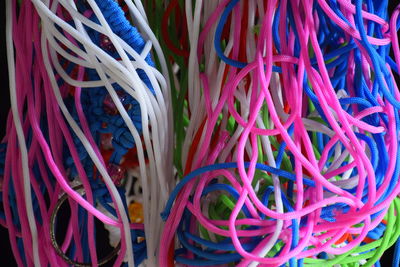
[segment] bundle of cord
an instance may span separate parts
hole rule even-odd
[[[12,108],[7,124],[7,133],[0,146],[1,204],[0,223],[8,228],[12,249],[19,266],[96,266],[114,261],[113,266],[136,266],[140,265],[157,266],[159,237],[163,223],[159,215],[166,203],[170,189],[174,184],[172,168],[172,112],[168,70],[160,45],[149,27],[141,1],[85,0],[25,1],[7,0],[7,44]],[[96,220],[99,220],[109,232],[109,241],[114,250],[108,255],[99,255],[96,245],[106,241],[97,239]],[[67,222],[62,221],[58,214],[67,199],[69,216]],[[61,239],[56,235],[64,225],[66,229]]]
[[[363,0],[287,0],[255,1],[224,0],[216,1],[181,1],[165,1],[153,10],[166,10],[162,21],[155,19],[152,25],[168,28],[176,40],[164,40],[164,47],[174,47],[168,58],[177,78],[183,72],[181,83],[175,78],[175,87],[184,88],[173,101],[183,110],[179,114],[185,133],[178,165],[183,167],[181,179],[171,194],[162,216],[166,222],[160,243],[159,266],[189,265],[195,266],[379,266],[379,258],[399,237],[399,179],[400,161],[398,149],[400,95],[396,81],[400,68],[400,54],[398,38],[400,5],[389,17],[387,1]],[[399,266],[400,245],[398,241],[393,264]],[[183,12],[187,21],[170,30]]]
[[[189,49],[188,33],[184,11],[181,6],[179,0],[165,1],[158,1],[146,0],[142,2],[148,16],[150,27],[154,30],[166,59],[166,64],[171,82],[171,100],[173,108],[173,120],[174,150],[173,165],[176,176],[182,178],[183,174],[182,160],[182,149],[186,130],[189,120],[188,121],[186,102],[188,84],[187,83],[188,76],[190,75],[188,67]]]

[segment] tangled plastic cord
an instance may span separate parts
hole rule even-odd
[[[400,201],[397,196],[400,192],[399,119],[400,95],[396,81],[400,74],[400,51],[398,38],[400,5],[389,16],[387,0],[221,0],[217,1],[167,0],[163,1],[143,0],[37,0],[23,1],[7,0],[7,43],[12,107],[7,124],[7,133],[0,145],[0,188],[1,202],[0,223],[8,228],[12,249],[19,266],[98,266],[114,261],[113,266],[335,266],[380,266],[379,260],[385,251],[396,242],[393,266],[400,265]],[[95,218],[104,223],[112,249],[109,255],[98,255]],[[60,222],[59,211],[68,204],[70,212],[62,243],[56,235]]]
[[[12,249],[19,266],[43,265],[66,266],[65,256],[76,265],[99,265],[96,249],[95,217],[104,223],[111,234],[110,240],[119,240],[120,250],[113,266],[119,266],[125,261],[131,266],[138,265],[146,258],[150,267],[157,264],[157,253],[162,221],[159,215],[167,199],[172,180],[172,139],[170,94],[168,72],[163,54],[157,40],[147,24],[143,6],[138,2],[125,1],[124,6],[128,9],[137,29],[131,24],[118,4],[112,0],[100,1],[74,1],[70,0],[50,1],[24,1],[17,7],[17,1],[11,1],[7,2],[8,55],[12,102],[12,113],[8,119],[7,135],[3,140],[0,153],[4,163],[2,167],[2,199],[4,211],[0,222],[9,228]],[[71,214],[64,241],[60,244],[61,250],[55,250],[54,228],[58,210],[63,201],[59,197],[64,192],[68,198]],[[144,212],[143,219],[134,217],[142,212],[130,208],[141,208],[138,204],[127,202],[133,198],[142,202],[143,208],[154,212]],[[132,196],[133,177],[130,173],[135,173],[142,191],[134,190],[142,196]],[[163,73],[156,69],[150,52],[154,45],[155,57]],[[74,190],[75,185],[81,185],[85,191],[83,196]],[[146,35],[143,39],[137,28]],[[63,252],[63,259],[56,255]]]
[[[399,184],[398,122],[399,94],[394,76],[400,68],[399,44],[397,39],[399,7],[388,20],[387,1],[311,1],[307,0],[259,1],[212,1],[186,2],[182,8],[177,1],[169,1],[164,21],[174,22],[171,9],[177,14],[186,10],[186,24],[176,31],[179,38],[186,38],[183,32],[187,26],[189,49],[184,41],[175,42],[174,58],[180,69],[188,68],[187,99],[178,98],[188,110],[181,121],[188,121],[181,157],[184,177],[174,190],[162,215],[166,222],[160,245],[160,266],[173,266],[174,260],[180,264],[209,266],[234,263],[238,266],[254,266],[260,263],[267,266],[279,266],[288,262],[290,266],[346,264],[372,266],[378,261],[383,252],[397,240],[399,233],[397,223]],[[179,245],[173,254],[175,236]],[[172,42],[166,39],[165,44],[170,47]],[[390,47],[394,53],[394,60],[390,56]]]

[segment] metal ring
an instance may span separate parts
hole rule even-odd
[[[58,244],[56,240],[55,231],[55,222],[57,214],[60,209],[62,205],[68,197],[68,196],[65,192],[60,198],[57,203],[52,213],[50,220],[50,236],[52,244],[58,255],[66,262],[74,266],[81,267],[90,267],[93,265],[90,263],[85,263],[74,261],[75,260],[69,258],[61,249]],[[120,250],[120,248],[121,244],[119,243],[113,250],[112,252],[105,257],[99,260],[98,265],[103,265],[108,262],[117,255]],[[80,185],[72,188],[76,191],[83,189],[83,185]]]

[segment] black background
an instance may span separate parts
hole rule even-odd
[[[5,26],[5,5],[4,1],[0,1],[0,86],[1,90],[0,97],[0,140],[2,136],[4,136],[6,124],[6,120],[7,116],[10,106],[8,86],[7,61],[6,56]],[[0,265],[10,267],[16,266],[10,246],[9,241],[7,230],[0,226]],[[391,261],[393,253],[393,247],[384,254],[381,260],[382,267],[386,267],[391,266]],[[390,4],[390,9],[392,10],[399,4],[399,0],[389,0]],[[99,251],[109,251],[106,246],[99,248]],[[104,238],[108,239],[107,238],[103,232]],[[103,243],[107,244],[107,242],[100,242]]]

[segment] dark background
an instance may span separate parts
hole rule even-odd
[[[8,86],[7,61],[6,56],[5,26],[5,5],[4,1],[0,1],[0,83],[1,87],[0,100],[0,140],[4,135],[7,116],[10,106]],[[0,265],[10,267],[16,266],[10,246],[8,236],[7,230],[0,226]],[[391,262],[393,254],[393,247],[384,254],[381,260],[382,267],[391,266]],[[392,10],[399,4],[399,0],[389,0],[390,4],[390,9]],[[99,250],[102,251],[108,250],[105,246]],[[104,244],[108,242],[100,242]],[[103,237],[107,238],[106,236]]]

